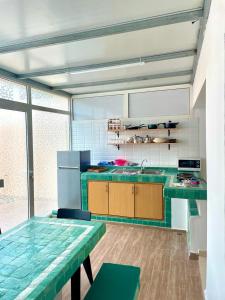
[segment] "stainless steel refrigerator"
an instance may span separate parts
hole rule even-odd
[[[57,151],[57,175],[58,197],[58,208],[74,208],[81,209],[81,182],[80,175],[81,177],[81,172],[86,171],[90,163],[90,151]]]

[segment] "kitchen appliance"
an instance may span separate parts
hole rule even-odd
[[[90,151],[57,151],[57,177],[58,199],[58,208],[70,208],[81,209],[81,182],[80,177],[81,173],[87,170],[90,165]]]
[[[178,170],[181,171],[200,171],[201,169],[201,162],[200,158],[179,158],[178,161]]]
[[[166,123],[165,122],[163,123],[159,123],[158,126],[163,125],[163,127],[168,129],[175,128],[176,128],[176,126],[180,123],[178,122],[174,122],[170,121]]]

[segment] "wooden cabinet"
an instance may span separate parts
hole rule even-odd
[[[163,185],[155,183],[136,183],[118,182],[96,181],[88,181],[88,208],[93,214],[106,215],[146,219],[161,220],[164,218],[163,191]]]
[[[109,214],[115,216],[134,217],[134,184],[130,183],[123,182],[119,183],[115,182],[110,182],[109,185]]]
[[[144,183],[136,183],[135,186],[135,217],[139,218],[150,219],[162,220],[163,218],[163,186],[162,184]]]
[[[88,210],[95,214],[107,215],[109,213],[108,196],[109,195],[108,190],[109,183],[106,181],[89,181],[88,184]]]

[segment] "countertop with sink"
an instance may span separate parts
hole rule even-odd
[[[142,172],[140,167],[122,167],[110,166],[107,171],[99,173],[87,172],[82,173],[81,178],[82,182],[89,180],[100,180],[128,182],[142,182],[163,183],[164,187],[164,196],[169,196],[175,198],[196,199],[200,199],[207,200],[207,186],[206,182],[202,178],[199,185],[183,186],[179,186],[179,183],[177,179],[177,173],[179,172],[177,168],[149,167],[144,168]],[[199,178],[200,176],[199,172],[188,172]]]
[[[169,167],[145,167],[142,172],[140,167],[123,167],[109,166],[107,171],[99,173],[87,172],[83,172],[81,175],[82,197],[82,207],[84,210],[88,210],[88,181],[99,181],[118,182],[141,183],[161,183],[163,187],[164,215],[164,220],[151,220],[132,218],[127,218],[115,216],[93,215],[93,219],[139,224],[153,226],[157,226],[171,228],[171,199],[174,198],[192,200],[207,200],[207,185],[205,181],[201,179],[199,185],[184,186],[180,186],[177,179],[178,169]],[[193,175],[199,178],[200,176],[199,172],[193,172]]]

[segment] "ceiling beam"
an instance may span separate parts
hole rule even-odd
[[[19,79],[17,75],[17,74],[14,73],[0,68],[0,78],[4,78],[18,83],[21,84],[26,85],[26,84],[34,88],[44,90],[47,92],[53,92],[52,87],[42,83],[36,81],[31,79],[23,80]],[[57,95],[65,96],[67,97],[71,97],[71,94],[67,92],[63,91],[55,91]]]
[[[193,56],[196,54],[196,50],[187,50],[183,51],[180,51],[160,54],[158,55],[153,55],[133,58],[121,60],[106,62],[101,63],[97,64],[91,64],[87,65],[70,67],[53,69],[52,70],[38,71],[28,73],[20,74],[19,73],[18,78],[23,79],[31,78],[36,77],[54,75],[68,73],[84,71],[92,70],[96,70],[104,68],[112,67],[121,65],[125,65],[137,63],[141,61],[146,63],[167,60],[181,58]]]
[[[203,11],[203,17],[200,22],[200,26],[198,38],[197,47],[197,54],[194,59],[193,67],[192,82],[194,81],[195,76],[197,68],[199,58],[203,43],[206,26],[208,19],[210,9],[212,0],[204,0]]]
[[[89,87],[106,85],[124,83],[140,81],[143,81],[157,79],[182,76],[191,75],[192,75],[192,70],[184,70],[186,71],[181,71],[166,73],[148,75],[135,77],[125,78],[110,80],[102,81],[90,82],[86,82],[74,84],[68,84],[55,86],[54,85],[53,90],[58,90],[74,88]]]
[[[73,93],[73,96],[91,97],[89,96],[95,94],[96,96],[101,95],[106,93],[117,92],[119,93],[125,91],[132,91],[136,90],[138,92],[137,90],[162,87],[165,88],[166,86],[169,87],[176,85],[177,87],[179,84],[180,88],[184,88],[183,85],[191,85],[191,81],[190,80],[186,80],[175,84],[170,84],[172,83],[166,84],[167,83],[156,85],[146,85],[139,87],[141,86],[135,86],[131,88],[124,88],[120,89],[116,88],[102,91],[102,90],[87,92],[87,91],[75,93]]]
[[[90,39],[129,32],[151,28],[161,26],[185,22],[199,20],[203,15],[203,11],[201,7],[197,9],[184,11],[161,15],[148,18],[134,20],[132,21],[100,27],[95,28],[84,31],[80,31],[72,33],[64,34],[60,34],[53,36],[48,36],[44,35],[36,38],[19,40],[15,42],[3,45],[0,46],[0,54],[18,51],[28,49],[47,46],[59,44]]]

